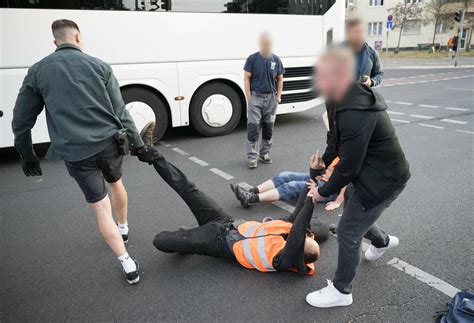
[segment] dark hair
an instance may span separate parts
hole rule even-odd
[[[304,252],[304,263],[307,264],[316,262],[318,259],[318,252]]]
[[[362,20],[360,18],[354,17],[356,18],[350,18],[346,20],[345,27],[346,31],[350,30],[352,28],[357,26],[362,25]]]
[[[64,31],[67,29],[74,29],[80,32],[78,25],[73,21],[72,20],[64,19],[60,19],[53,22],[51,27],[53,35],[55,39],[61,39],[65,37]]]

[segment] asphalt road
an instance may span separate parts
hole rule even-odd
[[[317,275],[307,278],[293,273],[263,274],[224,260],[203,257],[162,254],[153,247],[152,240],[157,232],[196,224],[186,206],[151,168],[130,156],[124,160],[124,180],[128,189],[131,233],[129,253],[140,261],[141,283],[136,286],[128,286],[122,276],[119,264],[98,234],[94,217],[84,201],[78,187],[69,177],[62,162],[43,162],[43,178],[26,178],[10,153],[2,151],[0,166],[0,233],[1,254],[0,277],[0,321],[217,321],[240,322],[246,321],[389,322],[431,322],[435,312],[444,309],[449,296],[430,285],[387,263],[397,258],[459,289],[474,289],[473,262],[473,173],[474,103],[473,71],[469,69],[409,70],[388,70],[381,91],[389,102],[391,116],[411,166],[412,177],[406,190],[378,222],[387,232],[400,238],[401,245],[373,263],[361,262],[354,286],[354,303],[351,307],[323,310],[310,307],[304,300],[306,294],[326,285],[326,279],[331,279],[336,266],[337,242],[334,237],[322,245],[322,256],[317,265]],[[174,129],[165,137],[160,149],[167,159],[182,169],[204,191],[210,194],[234,217],[249,219],[284,216],[287,212],[272,204],[254,206],[244,211],[229,190],[229,182],[258,183],[283,170],[306,171],[309,154],[325,147],[325,131],[321,118],[323,105],[306,112],[278,117],[272,154],[275,163],[250,171],[245,167],[245,124],[226,137],[202,138],[189,129]],[[326,212],[320,204],[315,211],[329,223],[337,223],[341,210]],[[209,170],[215,168],[235,177],[227,180]],[[196,157],[207,162],[209,166],[200,166],[188,157]]]

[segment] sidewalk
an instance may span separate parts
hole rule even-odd
[[[389,69],[418,68],[422,69],[443,68],[454,68],[454,61],[450,58],[447,57],[443,58],[394,58],[389,56],[388,60],[385,59],[385,55],[383,52],[380,56],[384,69]],[[458,57],[458,68],[467,67],[474,67],[474,57]]]

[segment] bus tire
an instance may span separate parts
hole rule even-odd
[[[227,134],[233,131],[239,123],[242,112],[242,102],[237,92],[229,85],[222,83],[215,82],[204,85],[195,93],[191,101],[190,108],[190,116],[191,126],[200,134],[206,136],[217,136]]]
[[[154,114],[155,118],[154,143],[155,142],[159,141],[164,135],[168,127],[169,121],[168,111],[165,104],[161,98],[157,95],[151,91],[143,88],[135,88],[126,88],[122,90],[122,96],[126,105],[132,102],[136,102],[140,104],[144,104],[143,107],[151,108]],[[132,118],[134,117],[133,112],[134,111],[130,111]],[[142,129],[138,129],[139,133]]]

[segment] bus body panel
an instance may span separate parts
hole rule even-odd
[[[274,51],[282,60],[285,66],[313,66],[316,55],[325,48],[328,30],[332,29],[334,42],[341,41],[343,36],[344,1],[338,0],[324,16],[256,14],[196,13],[124,11],[21,9],[0,9],[0,37],[2,44],[0,48],[0,108],[4,115],[0,119],[0,148],[14,146],[11,125],[14,104],[20,87],[29,67],[55,50],[50,29],[51,22],[57,19],[66,18],[76,21],[81,29],[86,53],[99,58],[111,64],[121,86],[148,86],[161,93],[170,109],[171,125],[175,127],[189,125],[189,104],[196,90],[207,82],[222,79],[235,83],[243,94],[243,64],[248,56],[257,51],[257,37],[263,30],[270,31],[274,39]],[[280,105],[278,114],[307,110],[323,102],[318,98],[300,102],[289,103]],[[49,138],[43,110],[32,133],[34,143],[48,142]],[[185,97],[180,102],[175,99],[180,96]]]

